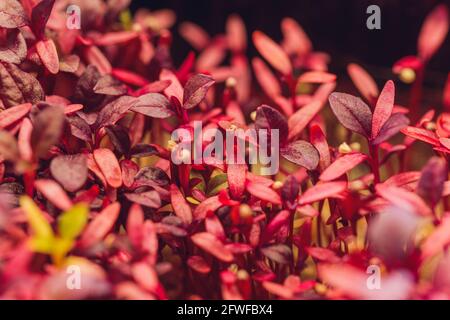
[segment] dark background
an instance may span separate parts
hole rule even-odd
[[[426,15],[439,3],[446,3],[450,8],[450,1],[434,0],[300,0],[294,1],[280,0],[276,1],[244,0],[134,0],[131,5],[133,10],[143,6],[152,9],[171,8],[177,13],[177,23],[188,20],[201,25],[212,35],[224,32],[226,17],[232,13],[238,13],[245,21],[249,34],[257,28],[279,41],[281,37],[280,22],[283,17],[290,16],[298,21],[310,37],[316,50],[328,52],[331,56],[330,71],[343,75],[347,62],[358,62],[370,71],[379,83],[393,76],[390,70],[394,62],[403,56],[415,54],[417,38],[422,23]],[[430,62],[425,81],[426,87],[442,89],[447,74],[450,70],[450,36]],[[381,7],[381,30],[367,30],[366,23],[368,16],[366,10],[371,3]],[[173,55],[179,63],[191,48],[175,35]],[[252,57],[257,54],[253,46],[249,43],[249,53]]]

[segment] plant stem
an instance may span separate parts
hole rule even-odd
[[[380,183],[379,161],[378,154],[378,146],[376,145],[372,145],[369,141],[369,148],[371,159],[371,163],[372,171],[374,175],[374,184],[376,184]]]

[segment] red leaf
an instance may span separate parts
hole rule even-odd
[[[432,57],[442,44],[444,41],[448,32],[449,26],[448,10],[446,5],[442,4],[434,8],[432,12],[428,14],[422,26],[419,36],[417,46],[418,51],[418,55],[424,60],[428,60]]]
[[[94,43],[99,46],[107,46],[119,44],[123,44],[133,39],[137,38],[139,34],[137,32],[133,31],[119,31],[115,32],[109,32],[105,34],[99,35],[101,36],[94,38]]]
[[[50,38],[45,40],[41,40],[36,43],[36,49],[39,56],[42,62],[49,72],[56,75],[59,71],[59,60],[58,55],[55,44]]]
[[[35,186],[37,190],[41,193],[54,205],[58,208],[62,210],[67,210],[72,207],[72,203],[70,199],[63,189],[62,189],[60,185],[54,181],[49,179],[41,179],[35,181]]]
[[[434,146],[440,146],[440,143],[438,138],[434,132],[425,129],[409,126],[401,130],[402,133],[410,137],[415,139],[420,140],[433,145]]]
[[[126,70],[117,68],[113,68],[111,71],[111,75],[115,77],[117,79],[125,83],[132,85],[141,87],[146,85],[150,82],[147,79],[133,72]]]
[[[189,266],[191,268],[197,272],[203,274],[207,274],[211,271],[211,267],[210,266],[205,260],[205,259],[200,256],[192,256],[188,258],[187,263]]]
[[[189,225],[192,221],[192,212],[190,207],[183,195],[179,189],[175,184],[171,184],[170,187],[170,191],[171,203],[175,213],[186,225]]]
[[[195,209],[193,213],[195,220],[201,220],[205,219],[205,218],[209,212],[213,212],[215,211],[223,205],[220,201],[218,195],[216,196],[210,197],[200,203]]]
[[[447,79],[444,90],[443,98],[443,102],[445,111],[450,111],[450,73],[448,73]]]
[[[334,92],[329,97],[329,101],[333,112],[344,127],[350,130],[358,133],[366,137],[371,137],[372,113],[368,105],[364,103],[361,99],[351,95],[343,93]]]
[[[360,153],[357,152],[353,153],[345,154],[336,160],[326,169],[322,173],[319,178],[320,180],[324,181],[328,181],[336,179],[355,167],[359,164],[367,159],[367,155]]]
[[[195,234],[191,236],[191,240],[192,240],[194,244],[203,250],[214,256],[218,259],[225,262],[232,262],[234,258],[232,253],[224,246],[222,242],[213,235],[207,232],[201,232]]]
[[[263,244],[271,240],[278,231],[285,225],[289,223],[289,219],[291,215],[291,213],[287,210],[283,210],[278,213],[268,224],[264,230],[264,231],[261,238],[261,243]]]
[[[142,244],[144,237],[144,214],[141,206],[137,204],[133,204],[129,210],[126,227],[128,237],[132,245],[136,248],[140,248]]]
[[[371,136],[374,140],[378,135],[381,129],[386,122],[390,118],[394,104],[395,92],[395,86],[393,81],[389,80],[385,85],[377,101],[372,120],[372,134]]]
[[[246,186],[248,192],[257,198],[275,204],[281,204],[281,198],[279,194],[275,191],[269,187],[259,184],[248,181],[247,182]]]
[[[100,169],[106,180],[109,185],[114,188],[119,188],[122,184],[122,178],[120,166],[118,161],[116,157],[112,151],[108,149],[104,148],[100,148],[93,151],[94,160]]]
[[[413,211],[421,215],[426,216],[432,215],[432,211],[426,204],[422,198],[418,195],[405,189],[393,186],[387,186],[383,184],[376,185],[376,190],[379,195],[393,204],[401,208],[408,210]]]
[[[261,55],[277,70],[284,75],[292,75],[292,66],[290,61],[287,55],[280,46],[271,39],[266,35],[260,31],[255,31],[252,36],[253,42],[256,48]]]
[[[87,226],[81,237],[80,241],[80,245],[85,248],[89,247],[95,244],[103,239],[110,231],[114,225],[119,215],[120,211],[120,204],[117,202],[111,204],[102,210]]]
[[[319,125],[312,125],[310,128],[310,138],[311,142],[319,153],[319,162],[320,170],[322,171],[330,165],[331,161],[331,157],[327,140]]]
[[[15,106],[7,109],[0,112],[0,128],[5,128],[10,125],[21,119],[26,115],[27,115],[30,110],[32,105],[30,103],[26,103],[24,104]]]
[[[230,191],[231,195],[234,199],[239,199],[245,191],[245,183],[247,168],[247,164],[227,164],[227,177]]]
[[[376,98],[379,94],[379,90],[375,81],[367,71],[357,64],[352,63],[347,66],[347,71],[352,81],[355,85],[359,91],[367,101],[371,101]]]
[[[331,182],[319,183],[315,185],[315,186],[311,188],[306,190],[306,192],[301,195],[299,201],[299,205],[304,205],[312,203],[321,200],[331,197],[333,197],[342,192],[346,190],[347,186],[347,182],[343,181],[337,181],[335,182]]]

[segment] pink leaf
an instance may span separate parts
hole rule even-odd
[[[87,226],[81,237],[80,241],[80,245],[85,248],[89,247],[95,244],[103,239],[110,231],[114,225],[119,215],[120,211],[120,204],[117,202],[111,204],[102,210]]]
[[[280,46],[271,39],[266,35],[260,31],[255,31],[252,36],[254,44],[260,54],[277,70],[284,75],[290,75],[292,72],[292,66],[290,61],[287,55]]]
[[[104,148],[100,148],[93,151],[94,160],[100,169],[106,180],[109,185],[114,188],[119,188],[122,184],[122,178],[120,166],[118,161],[116,157],[112,151],[108,149]]]
[[[389,80],[385,85],[377,101],[372,120],[372,139],[375,139],[378,135],[381,129],[391,115],[394,104],[395,92],[395,86],[393,81]]]
[[[326,169],[322,173],[319,178],[320,180],[324,181],[328,181],[333,180],[338,178],[352,169],[367,159],[367,155],[360,153],[357,152],[353,153],[345,154],[336,160]]]
[[[179,189],[175,184],[171,184],[170,187],[170,193],[171,203],[176,215],[187,225],[189,225],[192,221],[192,212],[190,207],[183,195]]]
[[[401,132],[411,138],[423,141],[430,144],[434,146],[440,146],[440,143],[438,138],[434,132],[425,129],[409,126],[401,130]]]
[[[336,75],[329,73],[321,71],[310,71],[303,73],[298,79],[298,83],[328,83],[336,81]]]
[[[213,235],[207,232],[201,232],[195,234],[191,236],[191,240],[192,240],[194,244],[203,250],[214,256],[218,259],[224,262],[232,262],[234,258],[232,253],[224,246],[222,242]]]
[[[39,56],[42,62],[50,73],[55,74],[59,73],[59,60],[58,55],[55,44],[50,38],[45,40],[41,40],[36,43],[36,49]]]
[[[320,111],[323,108],[324,104],[323,102],[317,100],[313,100],[313,101],[304,106],[297,111],[291,116],[290,116],[288,120],[289,134],[288,139],[290,140],[294,138],[302,132],[311,121]]]
[[[379,90],[375,81],[367,71],[357,64],[352,63],[347,66],[347,71],[353,83],[354,83],[358,90],[364,97],[367,101],[371,101],[376,98],[379,94]]]
[[[399,207],[407,210],[411,210],[419,214],[425,216],[429,216],[433,214],[431,210],[420,196],[414,193],[402,188],[393,186],[387,186],[383,184],[376,185],[376,190],[379,195],[393,204]]]
[[[48,179],[41,179],[35,181],[35,186],[37,190],[41,193],[54,205],[58,208],[62,210],[67,210],[72,207],[72,203],[70,199],[66,193],[59,184],[52,180]]]
[[[279,194],[275,191],[269,187],[259,184],[248,181],[247,182],[247,191],[252,195],[262,200],[273,203],[274,204],[281,204],[281,198]]]
[[[30,110],[32,105],[30,103],[27,103],[19,105],[7,109],[0,112],[0,128],[4,128],[23,118],[26,114],[27,115]]]
[[[231,195],[233,198],[238,199],[240,198],[245,190],[245,181],[247,169],[247,164],[228,164],[227,169],[227,177]]]
[[[314,186],[301,195],[299,201],[299,205],[304,205],[312,203],[321,200],[331,197],[333,197],[346,190],[347,186],[347,182],[343,181],[338,181],[332,182],[319,183]]]
[[[434,8],[432,12],[428,14],[422,26],[419,36],[417,46],[419,56],[425,60],[429,60],[435,53],[437,51],[444,41],[448,32],[449,26],[448,10],[446,5],[442,4]]]

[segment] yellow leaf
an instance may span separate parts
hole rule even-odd
[[[24,210],[28,220],[30,227],[32,228],[33,234],[36,238],[43,239],[49,239],[53,238],[53,232],[49,222],[47,220],[39,208],[30,197],[26,196],[22,196],[20,199],[20,207]]]
[[[81,232],[84,228],[88,219],[88,215],[89,209],[87,205],[83,203],[78,203],[69,210],[61,214],[58,219],[58,228],[59,234],[62,238],[67,239],[75,239]]]
[[[63,238],[56,238],[53,242],[52,253],[51,251],[52,258],[55,264],[59,265],[63,262],[66,255],[72,248],[74,244],[74,240],[73,239]]]

